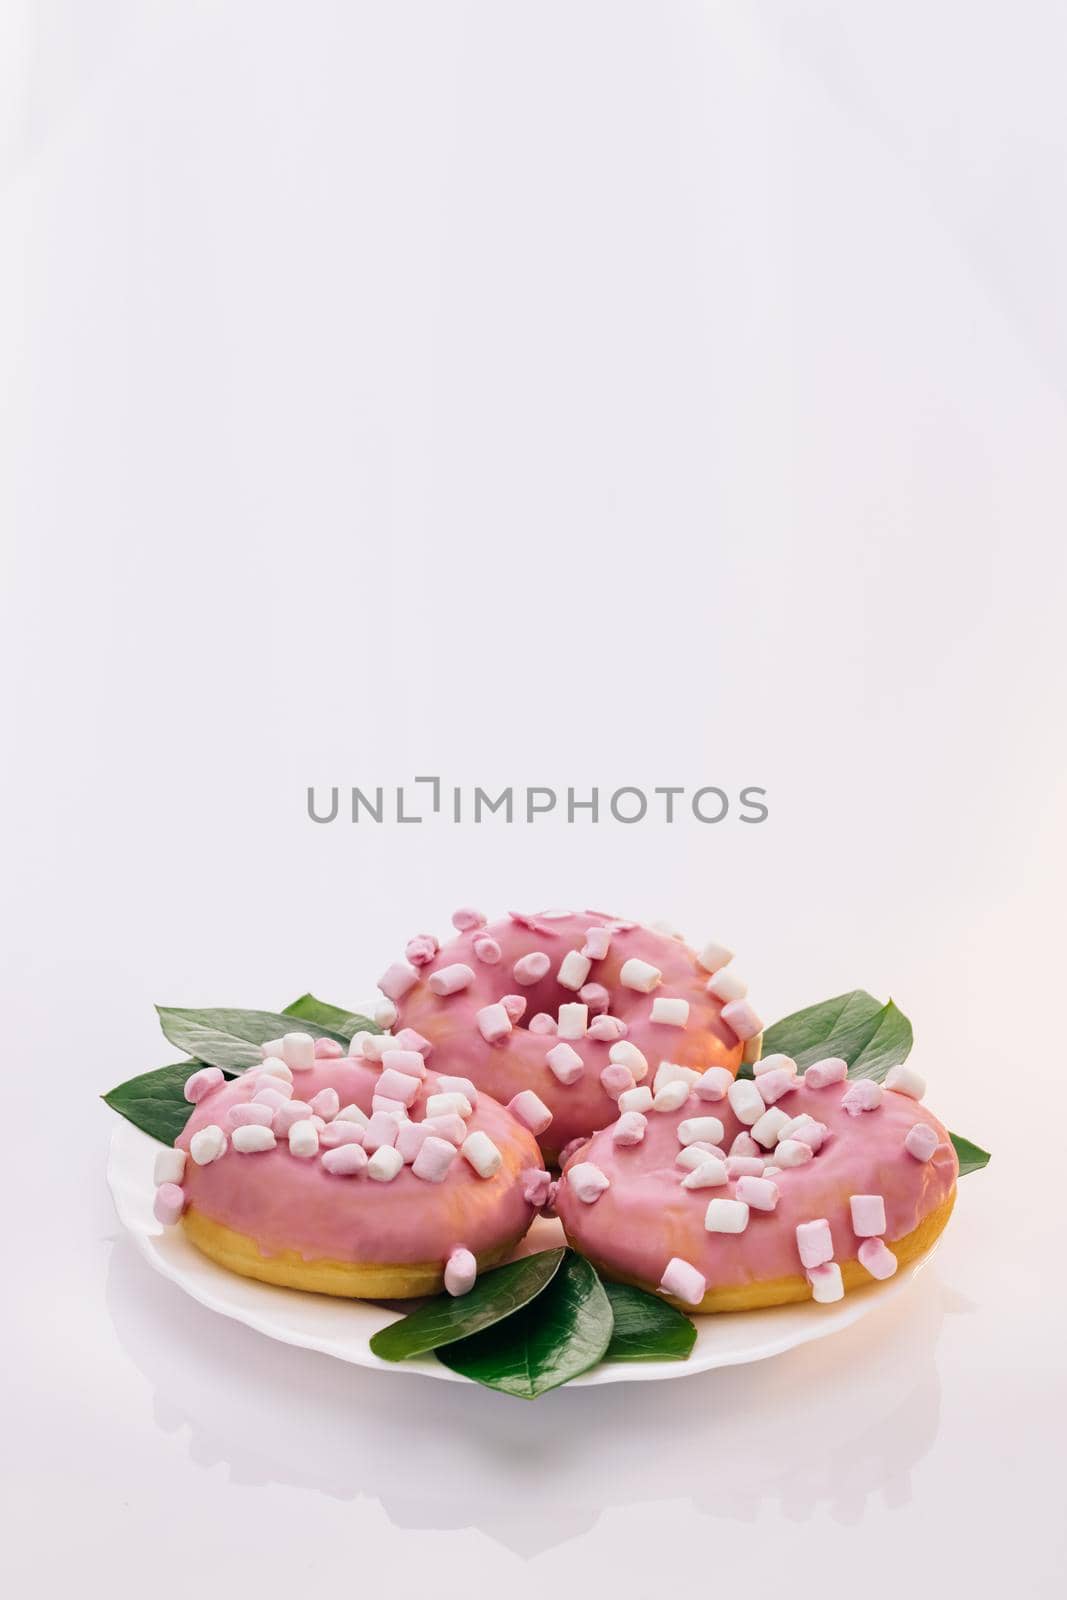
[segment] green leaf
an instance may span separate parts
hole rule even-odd
[[[441,1296],[375,1334],[370,1341],[371,1350],[382,1359],[396,1361],[424,1353],[481,1331],[521,1309],[542,1292],[558,1271],[565,1253],[563,1247],[538,1253],[489,1271],[479,1278],[468,1294],[460,1297]]]
[[[154,1070],[128,1080],[102,1096],[109,1106],[152,1137],[171,1146],[184,1128],[193,1108],[184,1098],[183,1085],[199,1064],[195,1061],[183,1061]]]
[[[959,1162],[959,1173],[961,1177],[985,1167],[991,1159],[990,1153],[961,1136],[951,1133],[950,1138],[956,1151]]]
[[[819,1059],[835,1055],[849,1062],[849,1078],[868,1078],[881,1082],[890,1068],[906,1059],[914,1041],[910,1021],[891,1000],[883,1005],[863,990],[856,990],[793,1013],[766,1030],[762,1047],[765,1055],[781,1052],[794,1058],[801,1070]]]
[[[610,1343],[613,1325],[611,1302],[595,1271],[585,1259],[568,1250],[563,1264],[540,1295],[521,1310],[484,1331],[436,1352],[439,1362],[483,1385],[530,1401],[580,1375],[601,1361]]]
[[[614,1321],[613,1331],[604,1359],[610,1361],[686,1360],[696,1340],[696,1328],[688,1317],[656,1296],[635,1287],[603,1279],[603,1286],[610,1302]]]
[[[349,1043],[356,1032],[364,1031],[376,1034],[384,1031],[370,1019],[358,1013],[351,1013],[321,1001],[310,993],[306,993],[284,1008],[283,1015],[317,1025],[342,1038]]]
[[[273,1012],[226,1008],[187,1009],[156,1006],[164,1035],[174,1044],[203,1062],[236,1072],[258,1063],[261,1059],[258,1046],[291,1030],[292,1017]],[[304,1019],[302,1028],[315,1037],[330,1037],[342,1044],[348,1044],[347,1038],[332,1029]]]

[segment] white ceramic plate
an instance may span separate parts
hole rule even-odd
[[[417,1373],[450,1382],[470,1382],[431,1357],[396,1363],[383,1362],[369,1350],[371,1336],[403,1312],[377,1303],[337,1299],[271,1286],[230,1273],[195,1250],[180,1228],[163,1229],[153,1217],[153,1166],[159,1144],[124,1121],[111,1136],[107,1177],[118,1215],[148,1263],[203,1305],[280,1341],[326,1353],[348,1362],[394,1374]],[[759,1361],[849,1326],[902,1291],[933,1252],[929,1252],[884,1283],[853,1292],[831,1307],[807,1303],[749,1312],[695,1318],[698,1338],[687,1362],[609,1363],[571,1381],[585,1385],[677,1378],[712,1368]],[[562,1243],[562,1234],[556,1222],[538,1221],[524,1241],[523,1253]]]

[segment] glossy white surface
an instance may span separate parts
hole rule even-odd
[[[1059,3],[615,0],[190,3],[186,0],[16,0],[0,9],[0,409],[3,937],[4,1519],[0,1564],[13,1594],[143,1600],[322,1594],[657,1597],[703,1590],[885,1600],[907,1595],[1058,1597],[1063,1591],[1064,1300],[1061,1105],[1067,426],[1067,150],[1062,83],[1067,16]],[[492,910],[577,899],[730,941],[769,1016],[861,983],[906,1007],[937,1113],[996,1153],[988,1173],[967,1179],[941,1250],[906,1293],[850,1330],[769,1361],[672,1382],[560,1391],[530,1407],[456,1384],[408,1384],[269,1340],[205,1310],[149,1269],[117,1224],[101,1173],[113,1123],[97,1092],[167,1058],[151,1004],[283,1004],[305,987],[353,1005],[404,937],[470,901]],[[773,806],[766,826],[315,827],[304,815],[307,784],[391,784],[430,772],[464,785],[763,784]]]

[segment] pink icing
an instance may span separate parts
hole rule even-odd
[[[188,1162],[183,1182],[185,1203],[209,1218],[256,1239],[265,1256],[290,1248],[308,1260],[397,1263],[443,1260],[460,1244],[478,1254],[524,1233],[535,1211],[524,1195],[524,1173],[542,1162],[533,1136],[499,1104],[484,1094],[466,1125],[468,1133],[482,1128],[504,1156],[501,1169],[491,1180],[478,1177],[466,1161],[454,1160],[441,1183],[422,1182],[407,1165],[391,1183],[374,1183],[363,1177],[331,1176],[318,1158],[299,1160],[290,1155],[285,1142],[250,1159],[228,1154],[204,1168]],[[377,1066],[356,1058],[321,1059],[300,1075],[301,1094],[311,1097],[334,1088],[342,1105],[355,1104],[369,1114],[380,1076]],[[176,1145],[187,1152],[193,1135],[208,1124],[228,1125],[230,1108],[248,1102],[253,1084],[239,1077],[214,1089],[195,1107]],[[427,1073],[425,1095],[438,1092],[437,1074]],[[425,1096],[411,1109],[412,1120],[422,1121]],[[340,1157],[338,1151],[360,1147],[341,1145],[330,1160],[359,1162],[359,1157]]]
[[[560,1005],[574,1002],[575,994],[557,981],[560,964],[567,952],[604,947],[597,937],[588,945],[589,932],[610,932],[606,956],[593,962],[590,980],[609,994],[612,1013],[626,1024],[626,1035],[656,1068],[662,1058],[703,1071],[715,1065],[735,1073],[741,1061],[741,1043],[722,1018],[723,1003],[705,991],[707,975],[693,952],[681,942],[650,929],[592,912],[557,914],[541,913],[531,916],[514,913],[496,923],[464,929],[419,970],[418,981],[399,999],[400,1022],[434,1041],[434,1064],[446,1072],[461,1072],[505,1104],[521,1089],[531,1088],[553,1113],[553,1121],[541,1137],[542,1148],[550,1155],[572,1140],[614,1121],[618,1107],[601,1082],[601,1073],[609,1064],[610,1037],[593,1034],[569,1042],[582,1058],[585,1070],[574,1084],[561,1084],[545,1062],[550,1043],[541,1018],[556,1018]],[[619,984],[622,964],[633,958],[648,962],[663,972],[661,992],[689,1000],[689,1026],[682,1028],[650,1022],[652,995],[638,993]],[[548,970],[534,982],[524,981],[525,1013],[507,1033],[491,1026],[514,980],[516,963],[526,980],[531,968],[526,959],[546,950],[551,956]],[[457,965],[469,969],[473,980],[462,990],[440,996],[430,986],[434,974]],[[477,959],[475,940],[492,939],[501,949],[501,962],[489,966]]]
[[[831,1134],[813,1160],[774,1175],[780,1198],[773,1213],[752,1212],[747,1229],[739,1235],[711,1234],[703,1228],[708,1192],[680,1187],[678,1124],[700,1107],[695,1097],[676,1112],[650,1114],[644,1141],[633,1148],[615,1144],[608,1129],[597,1133],[583,1146],[580,1159],[596,1164],[611,1181],[595,1205],[582,1204],[562,1181],[556,1199],[557,1211],[575,1245],[606,1267],[655,1289],[672,1257],[681,1257],[706,1277],[709,1288],[794,1276],[802,1270],[797,1248],[796,1227],[823,1217],[829,1222],[836,1262],[856,1259],[860,1242],[854,1234],[850,1197],[874,1193],[884,1197],[887,1241],[900,1240],[949,1197],[957,1180],[958,1162],[946,1131],[931,1113],[906,1096],[886,1090],[879,1108],[857,1117],[841,1107],[847,1085],[838,1083],[817,1090],[800,1086],[788,1103],[792,1114],[808,1113],[828,1125]],[[905,1148],[907,1133],[918,1121],[932,1128],[939,1142],[929,1162],[916,1161]],[[729,1142],[745,1130],[726,1101],[715,1106]],[[715,1194],[736,1199],[736,1178]]]

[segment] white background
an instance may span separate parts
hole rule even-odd
[[[3,1557],[22,1593],[57,1595],[94,1581],[118,1599],[372,1587],[377,1594],[748,1593],[1063,1592],[1062,964],[1067,339],[1067,125],[1061,92],[1067,21],[1059,4],[505,1],[277,4],[143,0],[8,2],[0,15],[0,504],[6,569],[2,634],[7,764],[3,1183],[8,1300]],[[305,988],[357,1005],[404,938],[472,900],[490,911],[570,902],[656,918],[735,943],[767,1017],[858,984],[895,997],[912,1016],[935,1110],[995,1153],[987,1173],[967,1179],[939,1257],[906,1297],[839,1338],[749,1370],[519,1401],[350,1369],[214,1319],[150,1273],[119,1234],[101,1177],[111,1121],[97,1092],[175,1054],[157,1035],[151,1003],[280,1005]],[[306,785],[389,784],[436,771],[450,784],[766,786],[766,825],[314,826],[304,814]]]

